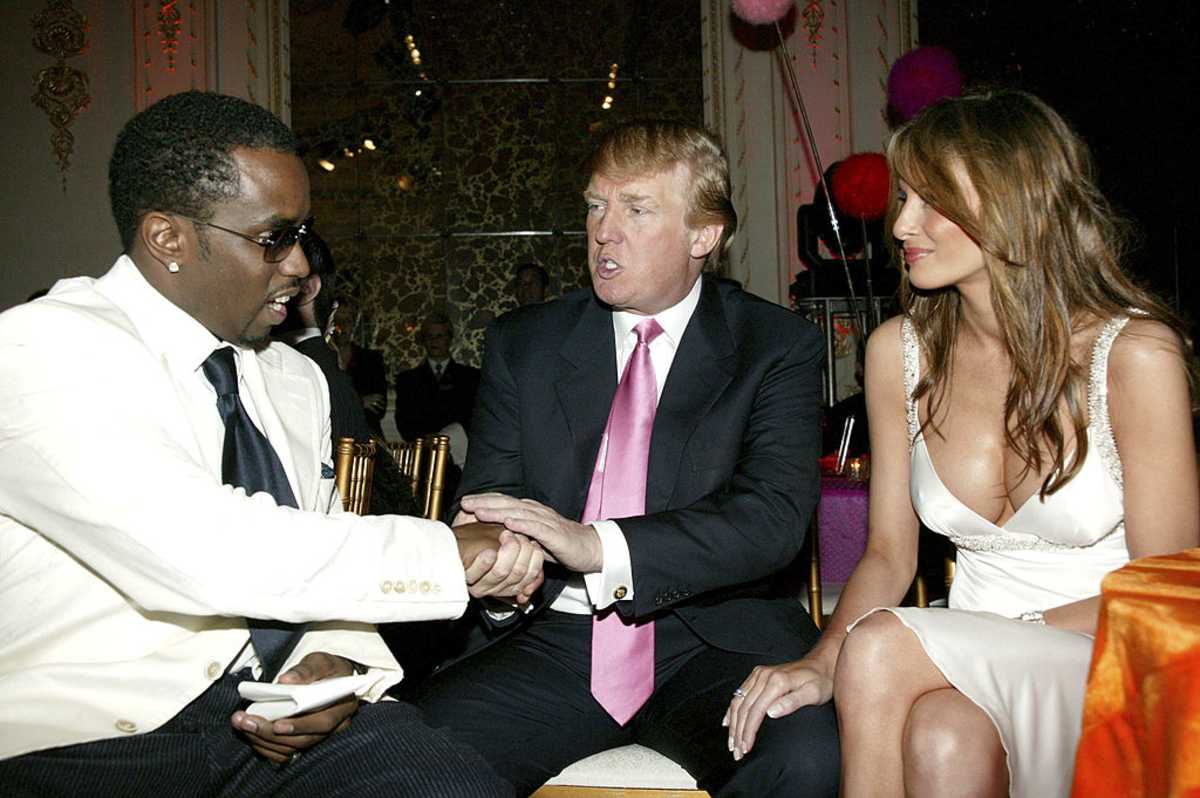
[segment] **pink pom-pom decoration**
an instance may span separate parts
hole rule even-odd
[[[837,209],[850,216],[867,221],[881,217],[886,211],[890,192],[889,173],[886,158],[880,153],[869,152],[852,155],[840,162],[832,173],[831,189]]]
[[[733,13],[746,22],[753,25],[764,25],[771,24],[783,18],[792,7],[792,0],[732,0],[732,7]]]
[[[887,88],[888,102],[898,122],[905,122],[914,117],[927,106],[943,98],[958,96],[962,93],[963,77],[956,58],[948,49],[934,46],[926,46],[914,49],[897,60],[893,65],[889,75]]]

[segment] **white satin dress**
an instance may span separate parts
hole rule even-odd
[[[950,493],[936,472],[923,439],[912,394],[920,374],[919,342],[908,319],[903,323],[904,372],[911,453],[911,500],[924,525],[948,538],[957,546],[957,565],[946,609],[888,608],[917,636],[929,657],[953,686],[983,709],[996,726],[1007,754],[1011,795],[1020,798],[1050,798],[1069,795],[1093,639],[1089,636],[1011,619],[1025,611],[1047,609],[1099,594],[1101,577],[1129,561],[1123,526],[1122,470],[1109,422],[1107,403],[1107,362],[1112,343],[1129,318],[1121,317],[1108,322],[1093,346],[1088,393],[1088,450],[1080,471],[1069,483],[1043,501],[1035,494],[1001,527],[976,514]]]

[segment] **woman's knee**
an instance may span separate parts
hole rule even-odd
[[[903,756],[906,788],[913,794],[944,794],[1003,795],[1007,789],[1007,762],[998,733],[987,714],[955,689],[949,688],[927,693],[914,703],[905,726],[903,741]]]
[[[839,655],[834,682],[834,697],[840,708],[848,708],[864,699],[892,693],[896,680],[904,678],[901,670],[897,668],[895,656],[902,644],[903,636],[911,634],[895,616],[887,612],[878,612],[860,621],[846,637]]]

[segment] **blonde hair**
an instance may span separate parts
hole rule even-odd
[[[708,258],[709,264],[715,262],[728,248],[736,231],[738,221],[731,197],[728,163],[718,139],[706,130],[674,121],[649,119],[632,121],[614,128],[603,135],[586,164],[588,175],[603,174],[615,177],[660,174],[681,163],[688,167],[690,175],[685,222],[694,229],[711,224],[723,225],[721,241]]]
[[[1164,305],[1133,283],[1121,266],[1130,241],[1129,226],[1117,216],[1096,186],[1094,165],[1089,150],[1061,116],[1036,97],[1014,90],[942,100],[894,132],[886,148],[895,198],[899,179],[964,231],[981,248],[991,287],[991,301],[1012,366],[1005,403],[1005,440],[1030,469],[1040,473],[1047,462],[1040,443],[1048,444],[1050,469],[1039,491],[1043,497],[1064,486],[1079,470],[1087,453],[1086,408],[1087,364],[1075,363],[1071,356],[1071,334],[1082,326],[1135,310],[1176,330],[1188,351],[1192,347],[1182,323]],[[929,394],[929,427],[945,394],[960,313],[960,298],[956,289],[922,291],[913,287],[904,271],[900,299],[920,338],[930,365],[915,389],[917,398]],[[974,211],[957,174],[966,174],[978,198]],[[1065,401],[1072,429],[1066,430],[1057,408]],[[889,230],[900,210],[894,198],[889,211]],[[1073,437],[1076,453],[1067,464],[1064,452]]]

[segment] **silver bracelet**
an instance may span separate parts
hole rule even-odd
[[[1024,612],[1017,616],[1017,620],[1024,622],[1045,625],[1046,621],[1042,610],[1033,610]]]

